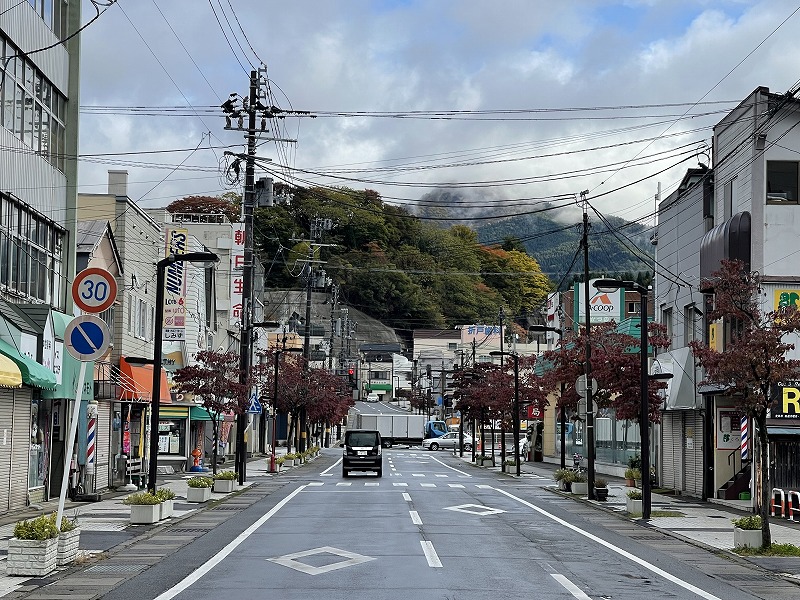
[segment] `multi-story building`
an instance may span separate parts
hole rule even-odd
[[[8,445],[0,457],[0,512],[24,506],[29,502],[48,498],[59,485],[66,460],[74,450],[66,448],[64,429],[70,425],[66,406],[77,397],[72,359],[63,357],[63,332],[72,308],[68,292],[75,266],[74,255],[77,166],[79,63],[79,38],[70,36],[80,25],[80,2],[67,3],[50,0],[35,3],[0,0],[0,296],[5,302],[0,319],[0,350],[4,387],[0,393],[0,419],[9,425]],[[38,305],[25,311],[11,305]]]

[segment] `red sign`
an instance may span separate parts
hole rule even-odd
[[[528,419],[537,420],[542,418],[540,409],[536,406],[530,404],[527,408],[527,413]]]
[[[117,284],[113,275],[104,269],[96,268],[87,268],[77,274],[72,284],[72,298],[76,305],[86,313],[99,313],[111,307],[115,300],[117,293]]]

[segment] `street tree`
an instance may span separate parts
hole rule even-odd
[[[220,419],[222,415],[231,413],[237,415],[241,414],[247,409],[249,385],[240,383],[240,375],[239,356],[232,352],[201,351],[196,354],[196,363],[177,370],[173,376],[176,392],[194,395],[196,399],[202,399],[202,406],[207,412],[210,418],[213,439],[212,460],[212,472],[216,475],[220,427]]]
[[[310,370],[309,375],[310,383],[307,410],[307,416],[310,422],[315,425],[315,429],[321,430],[331,424],[341,422],[346,415],[349,408],[355,404],[348,384],[342,377],[323,369],[315,368]]]
[[[720,270],[712,274],[712,279],[703,282],[703,289],[713,289],[714,305],[707,315],[709,322],[719,322],[725,329],[725,347],[721,353],[698,341],[690,344],[695,357],[705,370],[704,384],[712,384],[724,388],[740,411],[753,419],[758,437],[759,449],[758,457],[761,486],[759,508],[762,526],[762,547],[771,546],[771,534],[769,526],[770,485],[768,456],[769,438],[766,423],[767,413],[773,400],[771,393],[779,384],[798,377],[800,373],[800,361],[786,357],[787,353],[795,348],[796,335],[800,329],[800,312],[792,305],[780,307],[776,310],[765,310],[764,305],[767,300],[762,290],[760,274],[746,270],[742,261],[722,261]]]

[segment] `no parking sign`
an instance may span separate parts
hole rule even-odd
[[[87,362],[95,360],[101,357],[107,352],[111,339],[109,330],[105,322],[95,315],[82,315],[72,320],[65,329],[64,336],[64,343],[69,353],[79,361]]]

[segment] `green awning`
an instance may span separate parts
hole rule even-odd
[[[369,391],[379,390],[386,391],[392,391],[392,384],[374,383],[374,382],[367,385]]]
[[[189,416],[192,421],[212,421],[211,417],[206,409],[202,407],[198,406],[190,407]],[[225,415],[220,414],[217,420],[222,421]]]
[[[35,361],[20,354],[18,350],[0,338],[0,353],[12,360],[18,367],[22,376],[23,383],[37,388],[52,390],[56,388],[56,376],[52,371]]]
[[[45,390],[42,395],[44,398],[59,399],[64,398],[74,400],[76,396],[76,390],[79,377],[81,362],[74,358],[63,346],[63,337],[67,326],[75,317],[53,310],[51,314],[53,322],[53,326],[57,347],[61,346],[61,380],[52,391]],[[91,401],[94,396],[94,387],[93,382],[95,361],[89,361],[86,365],[86,369],[81,397],[81,401]]]

